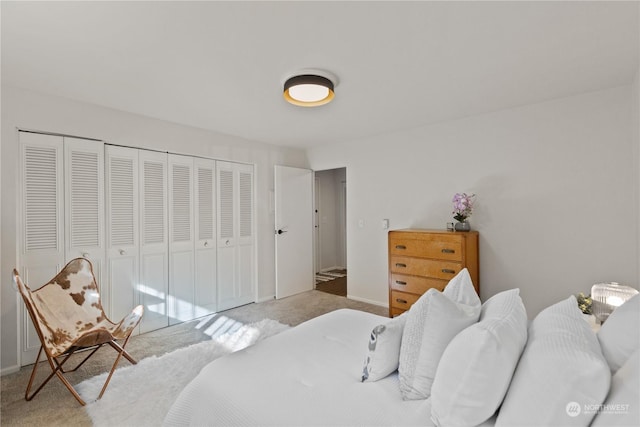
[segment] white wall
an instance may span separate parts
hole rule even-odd
[[[304,152],[248,141],[238,138],[91,105],[2,86],[2,177],[1,248],[2,256],[0,269],[1,321],[1,352],[0,366],[4,372],[17,364],[17,314],[18,300],[11,283],[11,271],[17,264],[16,204],[17,200],[16,185],[18,178],[19,145],[17,128],[51,132],[98,139],[111,143],[255,164],[256,173],[258,300],[267,299],[275,294],[274,216],[269,210],[271,193],[273,189],[273,165],[278,164],[307,168]]]
[[[389,218],[392,229],[414,227],[443,229],[451,218],[451,198],[455,192],[477,193],[477,208],[471,219],[472,228],[480,231],[480,288],[483,301],[501,290],[520,287],[530,318],[549,304],[581,291],[588,293],[593,282],[616,281],[634,286],[638,285],[638,162],[631,134],[631,88],[627,86],[609,90],[452,121],[352,142],[309,150],[309,164],[315,170],[347,166],[347,256],[350,297],[387,305],[387,232],[380,227],[381,218]],[[359,219],[365,221],[362,229],[358,225]]]
[[[635,149],[635,153],[634,157],[637,163],[635,180],[639,189],[636,195],[637,204],[640,204],[640,71],[640,67],[636,74],[632,87],[632,118],[633,122],[632,129],[632,133],[633,145]],[[640,258],[640,224],[639,226],[638,231],[638,255]],[[638,211],[636,219],[636,222],[640,223],[640,205],[638,205]],[[638,263],[638,277],[640,277],[640,260]],[[639,16],[640,14],[640,7],[639,9]]]

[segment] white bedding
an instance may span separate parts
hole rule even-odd
[[[347,309],[336,311],[311,320],[250,347],[211,362],[182,392],[167,415],[164,425],[277,426],[335,426],[431,425],[429,400],[403,401],[398,386],[397,372],[378,382],[360,382],[370,329],[390,319],[368,313]]]

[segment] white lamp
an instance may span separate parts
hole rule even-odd
[[[591,294],[593,310],[593,313],[600,322],[604,322],[613,311],[619,306],[638,293],[638,290],[635,289],[628,286],[620,285],[614,281],[610,283],[604,283],[594,284],[591,289]]]

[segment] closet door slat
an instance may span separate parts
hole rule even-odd
[[[251,237],[253,234],[253,177],[252,173],[240,172],[239,175],[239,237]]]
[[[144,226],[143,233],[144,237],[143,242],[147,244],[163,243],[165,240],[166,218],[166,186],[165,165],[155,161],[143,160],[144,205],[143,220]]]
[[[172,164],[172,182],[173,186],[172,191],[172,242],[177,242],[192,241],[191,233],[193,216],[191,194],[191,167],[179,164]]]
[[[100,218],[102,213],[99,209],[102,204],[100,198],[101,194],[100,187],[103,183],[99,173],[101,169],[99,162],[103,159],[98,157],[98,153],[72,149],[70,155],[70,191],[70,213],[70,227],[71,247],[95,247],[100,246],[100,228],[103,224]]]
[[[218,211],[220,225],[219,228],[219,238],[222,239],[235,238],[234,221],[234,174],[232,170],[220,170],[219,173],[219,213]]]
[[[134,174],[136,170],[134,163],[136,159],[132,158],[112,157],[109,160],[110,173],[108,178],[110,182],[110,241],[112,246],[122,245],[123,246],[131,246],[135,244],[135,219],[134,198],[136,197],[134,183]]]
[[[62,230],[59,226],[61,219],[58,214],[61,195],[59,191],[61,178],[58,169],[60,148],[52,147],[45,147],[26,145],[23,152],[24,181],[23,185],[25,240],[24,248],[27,252],[48,249],[55,250],[59,249],[60,234]]]
[[[213,168],[209,168],[197,167],[198,199],[198,239],[202,240],[213,239],[214,235],[214,185],[214,173]]]

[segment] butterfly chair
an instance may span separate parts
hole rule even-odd
[[[102,307],[97,285],[91,264],[87,259],[78,258],[71,261],[48,283],[33,292],[21,279],[17,270],[13,271],[15,281],[40,340],[41,346],[31,374],[25,395],[25,400],[30,401],[55,374],[60,379],[82,406],[86,404],[63,374],[79,369],[99,348],[106,344],[115,349],[118,354],[99,395],[98,400],[102,397],[122,356],[133,364],[137,363],[124,349],[133,331],[140,321],[143,313],[143,306],[137,306],[131,313],[117,324],[107,318]],[[41,356],[44,351],[52,372],[33,393],[29,394],[33,383]],[[72,370],[65,370],[64,365],[74,353],[87,350],[88,355]],[[121,346],[116,340],[124,340]]]

